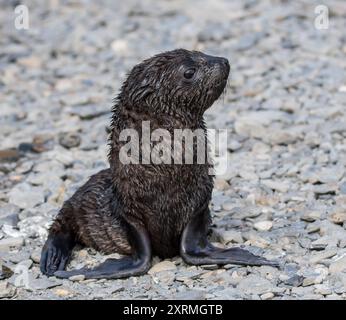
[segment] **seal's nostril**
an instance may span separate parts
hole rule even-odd
[[[229,63],[227,59],[225,58],[221,58],[221,63],[226,66],[229,67]]]
[[[224,58],[220,58],[221,62],[220,60],[220,64],[222,67],[223,71],[225,75],[225,78],[227,78],[230,71],[230,65],[228,61],[228,59]]]
[[[224,58],[225,57],[221,57],[209,56],[205,55],[204,58],[207,63],[211,66],[212,65],[217,65],[228,66],[229,68],[229,64],[228,59]]]

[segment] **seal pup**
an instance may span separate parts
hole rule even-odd
[[[180,254],[186,263],[195,265],[210,264],[270,265],[277,266],[276,262],[269,261],[238,247],[223,249],[213,246],[207,238],[208,230],[211,221],[209,207],[213,186],[213,177],[210,173],[211,164],[207,161],[199,164],[197,151],[198,141],[207,141],[206,129],[203,114],[221,95],[226,85],[231,66],[226,58],[207,55],[201,52],[178,49],[156,55],[135,66],[129,74],[116,99],[112,112],[112,122],[109,143],[110,148],[109,157],[110,168],[93,175],[62,207],[50,229],[48,238],[42,250],[41,271],[45,274],[65,278],[75,275],[83,275],[87,278],[105,278],[114,279],[145,274],[151,265],[151,258],[155,254],[163,258],[173,257]],[[174,135],[174,130],[181,129],[200,130],[192,145],[183,142],[181,150],[175,150],[170,138],[150,143],[150,152],[161,142],[161,151],[169,150],[173,151],[167,158],[171,159],[175,151],[182,159],[182,163],[164,163],[146,158],[143,140],[144,134],[143,123],[150,122],[150,134],[159,129]],[[64,271],[74,246],[78,243],[94,248],[107,254],[118,253],[126,255],[119,259],[108,259],[96,268]],[[129,141],[123,139],[122,132],[130,129],[138,133],[140,145],[131,162],[121,161],[123,149]],[[187,163],[186,158],[189,151],[192,156],[192,163]],[[209,153],[205,148],[204,155]]]

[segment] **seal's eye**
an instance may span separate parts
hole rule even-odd
[[[196,71],[194,68],[189,68],[191,69],[187,69],[184,73],[184,77],[187,79],[191,79],[194,75]]]

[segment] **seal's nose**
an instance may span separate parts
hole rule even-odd
[[[225,67],[230,68],[230,65],[228,59],[222,57],[218,58],[220,59],[220,63],[224,65]]]
[[[220,64],[223,65],[225,71],[227,75],[227,77],[230,71],[230,65],[228,59],[222,57],[218,58],[220,59]]]
[[[227,59],[223,57],[206,56],[207,63],[210,65],[212,65],[216,64],[220,66],[228,73],[230,70],[230,65],[228,59]]]

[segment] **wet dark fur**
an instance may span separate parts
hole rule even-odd
[[[198,129],[206,130],[203,118],[203,114],[221,94],[225,86],[229,71],[229,66],[226,58],[222,67],[208,63],[202,53],[181,49],[157,55],[135,66],[124,83],[113,107],[112,130],[109,141],[110,149],[109,155],[110,169],[104,170],[96,174],[65,203],[49,231],[50,235],[65,234],[72,237],[71,243],[78,242],[106,253],[114,253],[131,254],[131,249],[125,228],[122,224],[123,220],[135,226],[141,225],[145,227],[150,236],[153,252],[162,257],[171,257],[179,254],[179,243],[183,230],[187,224],[200,209],[208,206],[213,188],[213,177],[208,174],[210,164],[130,164],[124,165],[119,160],[120,148],[127,142],[120,142],[119,135],[122,129],[135,128],[141,137],[142,120],[150,120],[150,129],[163,128],[172,133],[174,129]],[[192,66],[197,69],[194,80],[187,80],[182,77],[182,72]],[[207,139],[204,133],[200,139]]]

